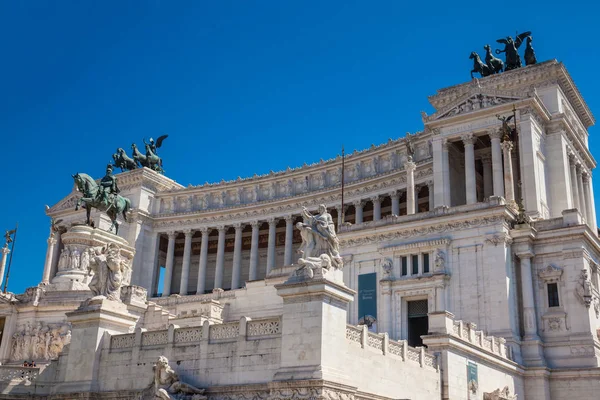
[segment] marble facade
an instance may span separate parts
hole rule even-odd
[[[83,398],[135,398],[152,383],[152,364],[163,355],[185,382],[204,390],[207,398],[332,399],[475,399],[492,398],[559,399],[577,396],[590,399],[600,388],[600,248],[595,211],[592,172],[596,164],[588,148],[588,130],[595,120],[563,64],[553,60],[443,89],[428,98],[436,112],[422,115],[424,129],[411,136],[416,152],[410,160],[404,139],[392,140],[346,156],[344,205],[341,200],[341,157],[244,179],[187,187],[145,168],[119,174],[119,187],[134,205],[129,224],[121,224],[120,237],[110,238],[97,228],[88,242],[79,241],[84,214],[73,210],[78,193],[74,191],[46,212],[62,222],[59,231],[50,233],[41,284],[20,295],[7,294],[0,298],[0,315],[4,324],[0,349],[0,399],[31,392],[32,383],[39,398],[65,399],[74,393]],[[297,266],[302,238],[295,224],[303,221],[303,208],[313,211],[325,203],[337,227],[343,269],[288,281]],[[85,255],[94,240],[118,242],[129,269],[118,299],[81,302],[92,297]],[[376,324],[370,328],[359,324],[359,282],[365,274],[375,274]],[[515,114],[518,136],[504,140],[500,119]],[[107,216],[92,214],[96,227],[108,228]],[[58,337],[63,347],[31,345]],[[27,359],[36,359],[40,367],[32,369],[17,366]]]

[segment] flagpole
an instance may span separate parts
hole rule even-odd
[[[14,235],[12,243],[9,261],[6,274],[6,278],[4,282],[3,293],[7,293],[7,289],[11,266],[17,237],[18,223],[17,223],[15,228]]]
[[[342,144],[342,161],[341,182],[341,204],[340,227],[343,225],[345,216],[344,207],[344,184],[345,178],[344,180],[345,166],[345,158],[344,147]]]

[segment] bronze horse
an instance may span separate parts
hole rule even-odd
[[[474,64],[473,69],[471,72],[471,76],[472,80],[474,78],[473,73],[480,73],[482,77],[486,77],[492,74],[492,72],[488,66],[489,65],[487,65],[481,61],[480,57],[476,52],[472,52],[469,58],[474,60]]]
[[[117,216],[121,213],[126,223],[127,221],[127,213],[131,208],[131,203],[129,199],[116,194],[115,204],[106,205],[98,196],[100,188],[96,181],[88,175],[84,173],[78,173],[72,176],[79,192],[83,193],[83,197],[78,199],[75,210],[78,210],[82,202],[86,209],[86,224],[91,227],[90,215],[92,207],[105,212],[112,222],[109,232],[115,227],[115,234],[118,234],[119,225],[117,221]]]
[[[137,164],[135,160],[129,157],[125,152],[123,148],[118,148],[117,153],[113,154],[114,164],[117,167],[121,169],[121,171],[125,170],[127,171],[132,170],[137,168]]]
[[[485,44],[484,48],[486,51],[486,56],[485,58],[486,64],[490,69],[493,74],[503,72],[504,66],[504,64],[502,60],[493,56],[490,45]]]

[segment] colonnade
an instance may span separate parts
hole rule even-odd
[[[481,155],[483,167],[483,197],[497,196],[503,197],[509,202],[515,202],[514,179],[512,165],[512,156],[513,144],[509,141],[501,142],[502,133],[496,129],[488,133],[491,142],[490,153]],[[478,137],[472,133],[461,135],[460,140],[464,147],[464,172],[466,204],[473,204],[478,202],[477,193],[475,154],[475,146]],[[434,156],[434,160],[438,159],[441,165],[434,165],[434,170],[440,170],[439,176],[442,183],[441,188],[442,193],[438,197],[436,207],[444,205],[449,206],[454,205],[451,198],[450,171],[450,158],[449,151],[453,141],[449,139],[441,139],[441,157]]]
[[[211,286],[207,281],[207,275],[214,276],[213,288],[231,287],[233,289],[241,288],[246,280],[250,281],[262,278],[262,272],[267,274],[277,266],[277,228],[280,221],[285,220],[285,228],[278,233],[284,235],[284,244],[283,265],[291,265],[297,261],[298,254],[294,253],[294,245],[299,243],[299,238],[294,238],[294,224],[303,218],[299,215],[288,215],[280,217],[272,217],[263,222],[257,220],[245,223],[238,222],[228,226],[206,227],[200,228],[200,249],[197,269],[198,275],[195,287],[196,294],[204,294]],[[178,294],[186,296],[193,285],[190,281],[190,270],[192,266],[192,241],[196,231],[187,230],[163,232],[158,235],[166,235],[167,241],[162,290],[162,296],[172,295],[173,282],[176,265],[175,249],[177,237],[182,233],[184,238],[183,254],[177,266],[181,268]],[[382,203],[386,204],[386,214],[400,215],[400,204],[401,192],[396,190],[387,193],[373,196],[367,199],[356,200],[345,206],[346,210],[354,208],[354,213],[347,216],[346,220],[358,224],[365,223],[365,207],[368,202],[372,202],[372,213],[367,214],[369,220],[376,221],[383,219]],[[406,213],[410,215],[418,212],[417,203],[419,199],[418,192],[427,185],[429,193],[433,193],[433,181],[415,186],[413,177],[413,189],[406,192]],[[266,272],[263,267],[259,277],[259,243],[264,243],[265,230],[262,231],[263,242],[259,240],[261,227],[265,222],[268,224],[266,254]],[[251,226],[250,240],[249,253],[249,262],[243,270],[248,271],[243,274],[242,261],[242,252],[248,248],[243,249],[242,237],[246,226]],[[226,233],[234,227],[233,250],[233,257],[229,259],[230,266],[225,260],[226,246]],[[213,231],[217,229],[216,240],[216,257],[209,264],[209,237]],[[338,205],[330,210],[339,231],[341,224],[342,206]],[[432,209],[433,197],[429,196],[428,209]],[[224,280],[224,275],[231,276],[231,282]],[[225,272],[226,268],[230,269],[231,274]],[[229,236],[229,246],[231,246],[231,236]],[[154,263],[158,268],[160,263]],[[411,176],[414,169],[409,172]]]
[[[578,162],[574,154],[569,154],[569,167],[573,207],[578,209],[590,227],[594,230],[596,229],[593,191],[591,185],[591,176],[585,169],[580,162]]]

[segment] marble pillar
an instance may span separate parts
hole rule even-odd
[[[275,267],[276,257],[276,227],[278,220],[272,218],[267,221],[269,226],[268,241],[267,258],[266,273],[267,274]]]
[[[489,134],[491,142],[491,155],[493,182],[493,196],[504,197],[504,188],[503,169],[502,152],[500,140],[501,140],[502,132],[498,130],[494,130]]]
[[[163,284],[163,291],[162,296],[165,297],[171,295],[171,284],[174,265],[174,253],[175,241],[177,234],[176,232],[168,232],[168,244],[166,260],[165,272]]]
[[[7,256],[10,251],[7,245],[6,245],[0,249],[1,253],[0,264],[0,288],[3,283],[5,272]]]
[[[360,200],[353,203],[354,207],[355,205],[355,224],[359,224],[363,223],[363,210],[364,202]]]
[[[573,207],[580,210],[580,204],[579,193],[577,185],[577,181],[576,164],[575,158],[573,154],[570,154],[569,157],[570,176],[571,184],[571,188],[573,200]]]
[[[379,196],[375,196],[371,198],[371,199],[373,203],[373,221],[379,221],[381,218],[381,199]]]
[[[293,265],[293,227],[294,229],[293,223],[294,219],[292,215],[285,216],[286,225],[285,236],[284,259],[284,266]]]
[[[588,211],[590,218],[589,225],[593,232],[597,235],[597,225],[595,207],[594,193],[593,188],[592,177],[589,173],[585,175],[586,181],[584,181],[584,184],[587,184],[587,190],[586,195],[588,199],[589,206]]]
[[[231,289],[236,289],[240,288],[241,266],[242,239],[243,227],[239,222],[234,225],[235,230],[234,249],[233,257],[232,274]]]
[[[191,248],[193,232],[189,230],[184,230],[184,234],[185,238],[183,259],[182,266],[182,270],[180,282],[179,295],[187,295],[188,293],[189,272],[190,268]]]
[[[442,143],[442,153],[443,175],[443,185],[444,201],[444,205],[449,207],[452,206],[451,201],[450,176],[449,153],[449,148],[451,145],[450,141],[444,140]]]
[[[337,218],[336,231],[340,232],[339,231],[343,223],[343,219],[342,206],[337,206],[336,209],[337,214]]]
[[[505,140],[501,145],[502,145],[504,161],[504,182],[505,198],[508,203],[514,203],[515,201],[514,187],[513,176],[512,161],[512,157],[511,153],[513,148],[513,143]]]
[[[484,198],[488,198],[493,195],[493,180],[492,175],[493,171],[491,155],[487,154],[483,154],[481,159],[483,168]]]
[[[593,220],[591,209],[590,199],[589,176],[587,173],[583,173],[582,176],[583,192],[585,208],[586,208],[586,219],[589,226],[592,227],[591,221]]]
[[[445,294],[444,285],[439,285],[435,287],[436,307],[436,311],[440,312],[441,311],[445,311],[446,306],[445,301]]]
[[[52,263],[54,258],[54,252],[56,245],[57,241],[54,231],[47,240],[48,245],[44,267],[42,282],[42,284],[46,285],[50,283],[50,276],[52,267]],[[0,277],[0,286],[2,285],[3,273]],[[4,260],[4,253],[2,256]],[[0,266],[3,266],[3,262],[1,265]],[[1,250],[4,251],[4,248]],[[3,272],[3,268],[1,268]]]
[[[199,262],[199,268],[197,285],[196,294],[204,294],[206,289],[206,272],[207,268],[208,248],[209,232],[208,228],[204,227],[201,230],[201,246]]]
[[[429,197],[429,211],[432,211],[434,208],[434,181],[432,180],[428,180],[430,181],[427,181]]]
[[[400,214],[399,193],[396,191],[394,191],[388,194],[390,195],[391,201],[392,215],[400,215]]]
[[[524,331],[525,333],[524,340],[538,339],[537,328],[537,322],[535,310],[535,305],[533,289],[532,267],[531,258],[533,257],[533,253],[527,253],[519,254],[518,256],[521,261],[521,273],[522,293],[523,313]]]
[[[466,200],[466,204],[473,204],[477,202],[476,183],[474,148],[476,137],[472,134],[466,134],[461,137],[464,145],[465,167],[465,180]]]
[[[407,183],[407,215],[415,214],[416,210],[415,198],[416,193],[415,192],[414,172],[416,168],[416,164],[410,160],[405,163],[405,167],[407,175],[406,181]]]
[[[252,229],[251,244],[250,258],[249,275],[249,281],[256,280],[258,275],[258,256],[259,228],[260,226],[258,221],[252,221],[251,224]]]
[[[587,219],[587,212],[584,192],[582,174],[582,167],[580,163],[576,167],[576,178],[579,201],[579,209],[582,216]]]
[[[226,228],[223,226],[218,226],[218,241],[217,248],[216,265],[214,283],[214,289],[223,287],[224,259],[225,245],[225,240]]]

